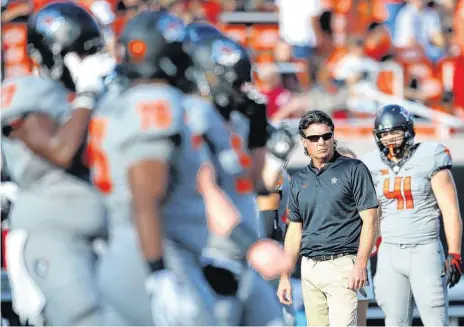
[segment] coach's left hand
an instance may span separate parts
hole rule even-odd
[[[355,291],[366,286],[367,286],[367,272],[366,267],[362,267],[359,263],[355,263],[350,274],[348,278],[348,289]]]
[[[446,284],[451,288],[456,285],[459,281],[461,277],[462,273],[462,262],[461,255],[459,254],[453,253],[449,253],[444,265],[443,271],[443,275],[446,276]]]

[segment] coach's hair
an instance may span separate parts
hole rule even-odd
[[[300,120],[298,129],[301,137],[305,138],[304,130],[305,131],[311,124],[324,124],[330,127],[331,130],[334,131],[334,124],[332,120],[329,115],[328,115],[324,112],[320,110],[311,110],[306,113]]]
[[[301,119],[298,127],[299,133],[302,138],[304,138],[307,136],[303,132],[312,124],[324,124],[330,127],[333,133],[335,127],[333,122],[329,115],[324,112],[320,110],[311,110],[306,113]],[[303,146],[305,155],[310,157],[310,156],[305,146]],[[334,149],[337,150],[337,140],[334,139]]]

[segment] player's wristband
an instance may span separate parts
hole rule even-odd
[[[151,273],[157,272],[157,271],[165,269],[165,267],[163,259],[162,258],[158,260],[148,261],[147,260],[147,264]]]
[[[85,109],[92,110],[95,108],[96,104],[95,94],[89,92],[85,92],[83,93],[77,94],[72,104],[73,109]]]
[[[250,246],[258,240],[258,237],[254,230],[249,228],[242,222],[241,222],[233,228],[229,236],[229,237],[234,243],[238,245],[239,249],[243,254],[247,253]]]

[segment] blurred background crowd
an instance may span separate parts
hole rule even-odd
[[[188,21],[205,20],[212,23],[248,48],[255,63],[255,81],[268,99],[268,117],[274,121],[299,117],[309,109],[316,108],[329,112],[334,119],[365,118],[373,116],[378,106],[377,100],[383,96],[387,96],[409,100],[422,104],[429,111],[428,118],[438,113],[445,113],[459,118],[464,118],[464,0],[458,0],[303,0],[75,0],[95,14],[106,30],[108,39],[115,40],[128,18],[147,7],[158,8],[164,6]],[[53,0],[2,0],[2,76],[29,74],[33,69],[31,60],[26,55],[25,21],[30,14]],[[115,42],[110,50],[117,56]]]

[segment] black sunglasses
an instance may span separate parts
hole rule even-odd
[[[322,137],[324,141],[330,140],[334,134],[331,132],[320,135],[311,135],[303,137],[311,142],[315,142],[314,143],[319,141],[321,137]]]

